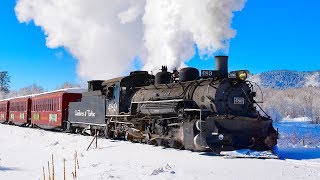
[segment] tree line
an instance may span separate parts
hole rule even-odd
[[[259,105],[265,110],[267,114],[271,116],[273,120],[278,121],[282,120],[286,118],[290,119],[295,118],[306,117],[310,118],[313,122],[320,123],[320,87],[305,87],[301,88],[295,88],[282,90],[276,89],[266,88],[262,89],[264,102]]]
[[[16,90],[10,90],[10,77],[8,72],[6,71],[0,71],[0,99],[4,99],[9,98],[23,96],[33,94],[37,94],[42,93],[48,91],[41,86],[37,84],[33,84],[29,86],[21,88],[22,89]],[[56,87],[56,89],[62,89],[69,88],[80,87],[80,85],[78,84],[73,83],[69,82],[64,82],[64,83]]]

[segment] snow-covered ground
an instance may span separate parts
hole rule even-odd
[[[63,179],[63,159],[66,158],[66,171],[67,179],[73,179],[71,174],[74,168],[74,154],[77,150],[79,157],[78,179],[88,180],[119,179],[209,179],[302,179],[320,179],[320,148],[279,148],[279,153],[281,160],[277,160],[269,159],[265,160],[257,159],[232,159],[215,156],[209,154],[178,150],[133,143],[122,141],[115,141],[104,139],[98,139],[98,149],[92,148],[86,152],[87,147],[91,141],[93,137],[44,131],[44,130],[25,128],[0,124],[0,180],[18,180],[22,179],[26,180],[43,179],[43,167],[45,168],[46,180],[48,180],[48,163],[53,153],[55,164],[55,180],[59,180]]]
[[[309,121],[305,121],[305,119],[301,119],[300,123],[297,119],[293,119],[295,120],[285,120],[280,122],[274,123],[274,127],[278,129],[280,134],[279,137],[280,138],[278,144],[281,148],[294,148],[307,147],[311,148],[314,147],[318,147],[320,150],[320,124],[313,124]]]

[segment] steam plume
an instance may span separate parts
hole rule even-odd
[[[230,26],[234,12],[242,9],[246,0],[128,0],[124,1],[106,0],[28,0],[18,0],[15,9],[19,22],[27,22],[34,21],[35,25],[41,26],[47,36],[46,45],[50,48],[65,47],[78,61],[78,74],[84,79],[104,79],[121,75],[130,69],[133,58],[140,57],[146,70],[158,69],[162,65],[167,65],[171,68],[181,66],[194,55],[194,43],[199,47],[201,54],[211,54],[218,50],[228,51],[229,40],[235,36],[235,32]]]

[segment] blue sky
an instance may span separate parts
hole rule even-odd
[[[320,0],[276,0],[260,1],[248,0],[247,4],[242,12],[238,12],[234,17],[232,27],[237,30],[237,36],[231,40],[229,66],[230,70],[243,69],[248,69],[254,74],[266,71],[275,70],[294,70],[307,71],[320,70],[320,34],[320,25],[319,21],[320,17]],[[77,82],[76,67],[76,60],[62,48],[56,49],[48,49],[45,45],[45,36],[41,28],[35,27],[32,23],[28,24],[20,24],[16,18],[14,11],[15,0],[2,0],[0,4],[0,71],[7,70],[11,77],[11,89],[18,89],[36,83],[48,90],[53,89],[59,85],[66,81]],[[194,55],[196,56],[189,61],[188,65],[203,69],[207,69],[214,68],[214,62],[212,57],[205,61],[199,60],[199,55]]]

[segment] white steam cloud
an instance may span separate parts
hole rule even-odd
[[[184,63],[194,55],[194,43],[198,46],[202,54],[211,54],[218,50],[228,51],[230,39],[237,33],[230,27],[234,12],[242,10],[246,0],[131,0],[27,0],[18,0],[15,9],[19,22],[27,22],[32,21],[43,29],[47,37],[46,41],[49,48],[65,47],[78,61],[78,74],[84,79],[105,79],[121,75],[130,69],[133,64],[133,58],[141,57],[145,70],[157,70],[162,65],[166,65],[170,68],[184,66]]]

